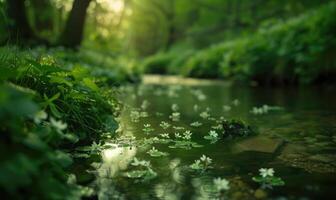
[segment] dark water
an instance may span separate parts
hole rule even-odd
[[[121,98],[127,105],[121,119],[122,127],[119,140],[110,142],[111,148],[106,149],[102,154],[103,162],[99,165],[97,177],[97,186],[100,199],[259,199],[334,199],[336,186],[336,94],[333,88],[284,88],[280,89],[268,88],[235,87],[222,84],[195,84],[191,85],[158,85],[146,84],[122,88],[125,93]],[[241,119],[251,126],[258,134],[254,136],[231,139],[220,138],[217,142],[213,143],[203,138],[211,130],[215,130],[218,134],[222,131],[216,122],[221,116],[227,119]],[[174,139],[174,133],[184,133],[187,129],[192,132],[191,141],[204,146],[190,149],[176,148],[169,148],[174,144],[173,140],[166,144],[159,142],[144,142],[144,138],[149,139],[155,137],[161,138],[160,134],[168,133],[170,138]],[[252,180],[252,176],[259,176],[259,168],[273,168],[275,172],[274,176],[280,177],[285,181],[285,185],[271,188],[264,187]],[[134,157],[140,160],[150,161],[150,169],[154,171],[157,176],[153,177],[128,178],[126,174],[142,167],[132,165]],[[204,154],[212,159],[211,168],[201,172],[193,171],[189,166]],[[229,181],[229,189],[215,193],[213,179],[218,177],[223,178]],[[250,111],[255,107],[260,107],[264,105],[275,106],[282,108],[260,114],[256,114]],[[158,150],[170,154],[162,157],[152,157],[147,153],[153,146]],[[176,104],[180,115],[180,121],[172,121],[169,117],[172,113],[172,104]],[[155,130],[146,135],[143,130],[145,124],[149,124]],[[173,125],[165,130],[159,125],[163,121]],[[136,112],[146,112],[148,116],[141,116],[137,122]],[[196,121],[203,124],[199,127],[194,127],[189,124]],[[203,118],[199,114],[205,111],[210,115]],[[172,126],[180,127],[177,131]]]

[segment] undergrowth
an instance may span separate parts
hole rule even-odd
[[[116,119],[122,106],[116,99],[116,93],[108,83],[109,79],[103,79],[98,76],[92,76],[94,68],[82,67],[75,63],[71,66],[70,61],[39,50],[20,50],[14,47],[0,48],[0,118],[1,122],[0,133],[0,184],[2,197],[6,199],[23,199],[27,197],[43,199],[79,199],[84,196],[92,196],[93,190],[76,183],[76,175],[71,173],[71,169],[74,159],[72,150],[97,142],[102,134],[113,136],[118,126]]]
[[[238,81],[256,81],[260,83],[277,83],[282,84],[313,83],[333,80],[333,77],[336,72],[336,63],[335,59],[336,51],[336,41],[334,35],[336,31],[335,21],[336,6],[335,2],[331,2],[316,9],[307,12],[299,16],[283,21],[277,21],[265,22],[256,32],[244,37],[240,37],[234,40],[220,43],[199,51],[189,50],[183,53],[172,50],[165,54],[163,53],[158,54],[145,60],[143,64],[144,71],[148,73],[158,73],[179,74],[190,77],[205,78],[232,79]],[[175,67],[177,63],[180,67]]]

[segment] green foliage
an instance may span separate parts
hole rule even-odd
[[[84,146],[98,140],[101,134],[107,132],[114,133],[118,126],[115,119],[118,115],[120,108],[120,104],[115,98],[115,92],[109,88],[107,83],[92,76],[89,70],[81,67],[60,65],[56,58],[47,54],[41,54],[37,51],[28,52],[12,48],[1,48],[0,60],[1,74],[0,79],[0,118],[1,122],[0,135],[0,147],[1,151],[0,160],[0,187],[6,197],[13,199],[21,199],[26,197],[48,199],[79,199],[83,196],[92,194],[91,189],[80,186],[74,181],[67,182],[70,177],[76,177],[70,171],[73,161],[71,154],[75,148]]]
[[[237,137],[243,137],[253,135],[256,133],[251,129],[251,127],[244,122],[240,120],[225,120],[221,123],[223,123],[223,137],[228,137],[232,138]]]
[[[332,3],[298,17],[266,27],[261,27],[257,33],[246,37],[214,46],[204,50],[196,54],[187,61],[185,69],[185,75],[194,77],[215,78],[225,78],[232,77],[239,80],[256,80],[261,82],[274,81],[281,81],[294,82],[298,80],[301,82],[308,83],[316,80],[321,76],[325,76],[331,73],[335,73],[336,66],[335,61],[332,57],[335,53],[335,47],[336,41],[334,37],[335,27],[335,20],[334,16],[336,12],[336,3]]]
[[[160,53],[153,56],[149,57],[142,63],[142,67],[141,68],[143,69],[144,73],[155,74],[164,74],[168,73],[168,70],[171,62],[174,58],[175,56],[172,54],[166,53],[168,54],[162,53]]]

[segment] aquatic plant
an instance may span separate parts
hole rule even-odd
[[[211,168],[212,159],[211,158],[204,155],[203,155],[199,158],[201,159],[195,160],[195,162],[194,163],[190,165],[190,168],[196,171],[199,171],[204,172],[208,169]]]
[[[149,115],[146,111],[142,111],[141,113],[140,111],[140,117],[145,118],[149,116]]]
[[[171,108],[173,112],[177,112],[179,110],[179,106],[176,104],[172,104]]]
[[[200,113],[200,117],[204,119],[208,119],[210,117],[210,113],[209,115],[208,111],[205,111]]]
[[[161,134],[159,135],[163,138],[169,139],[170,137],[168,133],[163,133],[165,134]]]
[[[218,124],[212,126],[211,128],[214,129],[219,130],[223,130],[223,124],[222,123],[218,123]]]
[[[274,106],[264,105],[260,107],[253,107],[251,111],[249,111],[253,114],[258,115],[266,114],[270,111],[275,111],[282,110],[282,108],[277,106]]]
[[[136,169],[129,171],[125,173],[125,176],[129,178],[137,180],[135,181],[137,182],[143,182],[151,180],[158,176],[157,175],[157,174],[151,167],[150,161],[142,160],[138,160],[136,157],[132,160],[134,161],[130,164],[133,166],[137,168]]]
[[[193,122],[189,125],[194,127],[198,127],[202,126],[202,123],[201,123],[197,121]]]
[[[218,192],[225,191],[230,189],[229,182],[229,181],[224,178],[216,178],[212,180],[214,181],[213,182],[215,187],[217,191]]]
[[[212,130],[207,134],[209,135],[204,136],[204,139],[210,140],[212,144],[213,143],[214,143],[218,141],[219,139],[219,137],[217,136],[219,136],[217,132]]]
[[[186,129],[184,127],[180,126],[173,126],[173,129],[177,131],[180,131]]]
[[[170,155],[168,153],[164,152],[162,152],[158,150],[154,147],[151,148],[153,149],[151,149],[147,152],[150,156],[155,157],[160,157]]]
[[[185,149],[198,148],[203,146],[198,144],[198,143],[191,141],[191,139],[192,133],[190,131],[186,131],[182,134],[181,134],[177,132],[175,134],[175,140],[173,140],[174,144],[175,145],[170,145],[169,148],[180,148]]]
[[[162,121],[161,122],[159,126],[166,130],[167,129],[171,126],[168,122]]]
[[[171,120],[176,122],[180,120],[180,113],[178,112],[173,112],[169,117]]]
[[[144,124],[144,128],[143,129],[144,133],[148,135],[149,134],[151,134],[149,133],[155,130],[152,128],[150,124]]]
[[[285,182],[279,177],[275,177],[274,174],[275,172],[273,168],[263,168],[259,169],[259,176],[253,177],[252,180],[263,185],[261,186],[264,188],[275,186],[281,186],[285,185]]]
[[[148,108],[149,104],[150,104],[148,100],[143,100],[141,105],[141,109],[144,110],[146,110]]]
[[[182,138],[182,139],[186,140],[190,140],[192,135],[192,132],[188,130],[184,132]]]

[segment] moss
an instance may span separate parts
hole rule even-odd
[[[251,127],[241,120],[224,120],[222,124],[223,124],[223,137],[227,138],[246,137],[251,135],[255,135],[256,133]]]

